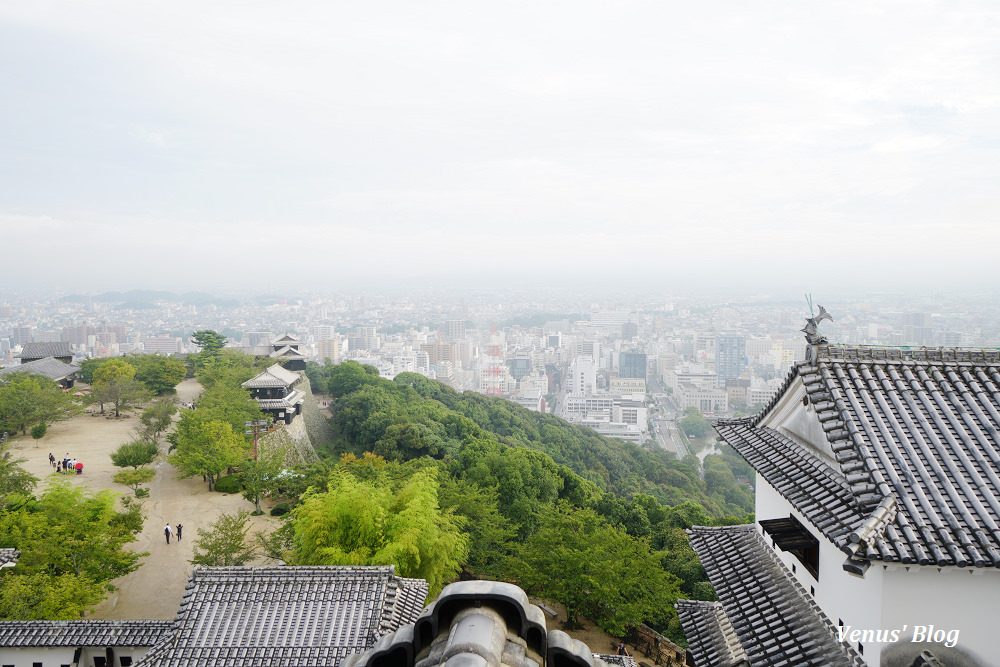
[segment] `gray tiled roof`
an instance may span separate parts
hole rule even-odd
[[[301,376],[293,371],[289,371],[278,364],[274,364],[263,372],[243,383],[241,386],[248,389],[275,387],[289,387],[301,380]]]
[[[863,667],[864,662],[851,647],[837,642],[835,628],[763,540],[753,524],[713,528],[695,527],[688,531],[692,547],[698,555],[744,650],[752,665],[799,667]],[[703,660],[696,654],[699,665]]]
[[[783,435],[769,428],[753,428],[747,422],[716,425],[716,429],[720,436],[746,459],[748,463],[797,508],[833,542],[839,546],[846,544],[851,530],[863,521],[864,516],[854,503],[850,489],[843,475],[818,460],[804,448]]]
[[[802,363],[793,368],[785,387],[799,378],[833,449],[842,479],[849,493],[847,500],[856,510],[852,542],[859,558],[947,566],[1000,567],[1000,350],[910,349],[822,345],[814,363]],[[720,433],[748,458],[760,459],[766,452],[795,445],[776,443],[766,429],[756,428],[768,409],[752,419],[720,423]],[[829,521],[849,523],[841,491],[826,478],[826,472],[790,471],[775,465],[763,476],[785,495],[789,486],[825,487],[832,497]],[[805,502],[799,507],[812,520],[817,503]],[[831,525],[823,530],[835,540],[844,527]]]
[[[12,548],[0,548],[0,566],[8,564],[16,564],[17,561],[20,554],[19,550]]]
[[[415,622],[381,638],[373,647],[347,657],[339,667],[439,667],[446,665],[478,667],[523,667],[545,665],[558,665],[566,667],[607,667],[607,663],[598,657],[584,644],[559,631],[546,632],[544,615],[540,608],[530,603],[523,590],[513,584],[485,581],[467,581],[449,584],[435,601],[429,605]]]
[[[268,356],[275,358],[279,358],[287,360],[294,359],[303,359],[307,358],[297,349],[287,345],[271,352]]]
[[[380,567],[327,567],[195,568],[178,613],[176,634],[150,651],[137,665],[165,667],[217,666],[244,667],[261,664],[306,667],[334,667],[344,656],[371,646],[380,636],[416,619],[422,608],[428,585],[422,580],[395,577],[392,566]]]
[[[678,600],[675,606],[677,611],[688,643],[689,651],[700,659],[699,664],[710,665],[714,667],[736,667],[748,664],[746,654],[722,604],[718,602],[687,600]]]
[[[67,621],[0,621],[0,647],[33,647],[130,646],[153,646],[173,629],[173,621],[129,620],[71,620]]]
[[[53,357],[47,357],[12,366],[0,370],[0,377],[11,373],[24,372],[40,375],[56,381],[60,380],[79,371],[79,366],[74,363],[64,363]]]
[[[38,343],[25,343],[22,348],[22,352],[15,356],[25,359],[41,359],[45,357],[73,357],[72,345],[68,342],[40,342]]]
[[[278,399],[256,399],[260,408],[264,410],[279,409],[293,409],[297,403],[303,402],[305,396],[304,392],[297,390],[293,390],[285,397]]]

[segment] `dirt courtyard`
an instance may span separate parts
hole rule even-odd
[[[146,517],[143,530],[128,549],[151,554],[140,560],[142,564],[136,571],[113,582],[119,588],[99,605],[89,619],[171,619],[175,617],[193,566],[189,563],[198,528],[204,528],[222,514],[244,509],[253,510],[253,505],[237,494],[210,493],[200,476],[178,480],[175,469],[161,456],[154,464],[156,475],[148,486],[151,491],[143,506]],[[70,420],[53,424],[37,447],[30,436],[11,437],[12,457],[26,459],[23,467],[41,480],[40,487],[55,473],[48,461],[50,451],[59,461],[67,454],[84,464],[83,475],[64,475],[71,483],[85,485],[94,490],[110,489],[125,494],[132,494],[132,490],[111,481],[118,469],[111,462],[110,453],[129,438],[138,423],[137,411],[132,411],[127,419],[110,419],[85,413]],[[192,401],[202,389],[195,380],[186,380],[177,387],[177,399],[181,402]],[[163,529],[168,522],[173,526],[183,524],[183,539],[166,544]],[[252,518],[258,531],[277,522],[266,515]],[[162,443],[161,450],[165,452],[167,445]]]

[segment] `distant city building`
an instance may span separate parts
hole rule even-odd
[[[445,335],[448,341],[456,341],[466,339],[466,320],[447,320],[445,328]]]
[[[246,347],[265,346],[270,344],[274,338],[273,332],[267,331],[254,331],[244,333],[243,338],[243,346]]]
[[[631,352],[622,352],[619,356],[619,377],[624,378],[640,378],[644,380],[647,378],[647,356],[645,353]]]
[[[335,327],[328,325],[316,325],[312,327],[312,333],[317,341],[328,340],[336,337]]]
[[[743,334],[733,333],[719,333],[716,337],[716,370],[718,387],[726,387],[726,380],[739,377],[744,373],[747,365],[746,348],[746,338]]]
[[[579,356],[569,366],[565,383],[569,393],[583,395],[592,394],[597,391],[596,366],[593,356]]]
[[[179,354],[182,352],[182,338],[163,335],[147,338],[142,343],[144,351],[148,353]]]
[[[616,395],[633,400],[637,400],[641,401],[645,399],[646,387],[646,380],[639,378],[632,378],[620,377],[611,379],[609,390],[612,395]]]
[[[335,363],[340,363],[340,341],[336,337],[332,337],[318,340],[317,345],[318,357],[321,364],[324,360],[328,359]]]
[[[33,327],[26,325],[13,326],[11,338],[11,342],[13,346],[22,345],[33,342]]]

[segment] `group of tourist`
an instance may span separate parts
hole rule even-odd
[[[62,474],[68,473],[82,474],[83,464],[79,462],[67,452],[63,460],[58,461],[52,453],[49,454],[50,465],[54,468],[56,472]]]

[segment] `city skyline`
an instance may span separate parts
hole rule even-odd
[[[682,293],[812,292],[994,290],[999,282],[991,252],[1000,240],[993,192],[1000,139],[1000,91],[995,64],[1000,56],[1000,9],[990,3],[845,3],[821,8],[780,1],[761,7],[719,2],[680,7],[643,4],[505,5],[503,11],[462,4],[389,2],[360,6],[173,3],[168,7],[109,1],[82,6],[67,2],[0,4],[0,78],[8,94],[0,114],[0,226],[6,251],[0,274],[3,292],[33,290],[73,293],[133,288],[222,291],[391,288],[397,286],[644,288],[649,283]]]

